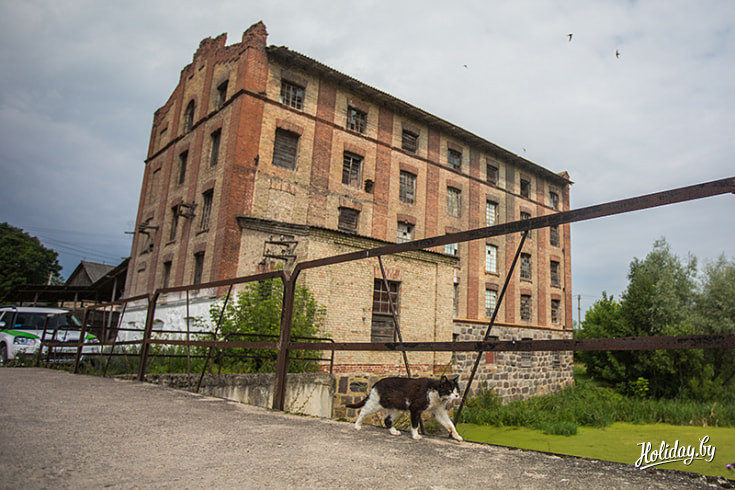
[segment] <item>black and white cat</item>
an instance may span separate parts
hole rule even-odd
[[[463,441],[462,437],[457,433],[456,429],[448,415],[446,409],[449,403],[459,398],[458,378],[450,379],[443,375],[439,380],[428,378],[411,378],[391,377],[382,379],[375,383],[367,397],[358,403],[345,405],[350,408],[362,408],[355,423],[355,429],[361,430],[363,418],[384,408],[388,413],[384,421],[386,426],[393,435],[401,434],[393,425],[401,411],[408,410],[411,415],[411,436],[417,440],[421,438],[418,431],[420,417],[422,412],[427,411],[433,414],[439,423],[450,432],[451,436],[458,441]]]

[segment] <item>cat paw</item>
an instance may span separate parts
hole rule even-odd
[[[463,438],[458,434],[452,434],[452,436],[456,441],[461,442],[463,441]]]
[[[389,430],[390,434],[395,435],[400,435],[400,431],[396,429],[393,427],[392,426]]]
[[[362,426],[357,424],[354,424],[354,426],[355,430],[359,430],[357,431],[361,430]]]
[[[419,434],[417,433],[415,433],[411,435],[414,440],[419,440],[423,437]]]

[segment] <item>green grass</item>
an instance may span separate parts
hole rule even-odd
[[[582,368],[576,368],[575,373],[575,384],[564,389],[557,393],[503,404],[492,392],[486,392],[469,401],[462,413],[462,422],[483,425],[522,427],[543,431],[548,434],[575,435],[580,427],[603,428],[618,421],[639,424],[659,424],[719,427],[735,427],[735,402],[703,402],[691,400],[647,399],[625,397],[611,389],[599,385],[587,377]]]
[[[663,441],[673,447],[677,439],[680,446],[692,446],[698,451],[701,437],[709,436],[709,444],[715,447],[715,458],[710,462],[695,460],[689,465],[679,462],[668,463],[657,466],[658,469],[684,471],[729,478],[735,478],[735,472],[726,470],[725,465],[735,461],[735,428],[712,427],[678,426],[666,424],[635,424],[618,422],[603,428],[579,427],[575,436],[553,435],[545,434],[541,431],[527,428],[490,426],[463,423],[458,426],[458,431],[466,440],[520,448],[617,462],[633,465],[641,456],[642,447],[637,444],[651,442],[653,449],[658,449]]]

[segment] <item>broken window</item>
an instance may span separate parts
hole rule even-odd
[[[486,272],[493,273],[497,273],[497,259],[498,247],[490,244],[486,244]]]
[[[551,302],[551,320],[553,324],[559,324],[560,322],[560,300],[556,300],[552,299]]]
[[[200,252],[195,254],[194,255],[195,262],[194,267],[193,284],[199,284],[202,282],[204,263],[204,252]]]
[[[226,101],[228,85],[228,80],[223,81],[225,82],[220,83],[217,87],[217,95],[216,108],[218,109],[222,107]]]
[[[202,194],[203,200],[202,212],[201,216],[200,229],[202,231],[209,229],[209,225],[211,213],[213,198],[213,190],[210,190]]]
[[[371,334],[371,342],[391,342],[395,341],[395,328],[393,316],[390,306],[392,302],[396,312],[398,312],[399,298],[399,282],[393,281],[388,281],[388,289],[386,289],[385,280],[376,278],[374,281],[373,304]]]
[[[361,170],[363,159],[361,156],[351,153],[345,151],[343,159],[343,166],[342,183],[354,187],[360,188],[361,174]]]
[[[520,184],[520,192],[521,196],[526,198],[530,198],[531,188],[531,183],[530,181],[525,179],[521,179]]]
[[[413,240],[414,225],[410,223],[406,222],[400,222],[399,220],[397,227],[397,242],[402,243],[407,242]]]
[[[531,255],[526,253],[522,253],[520,259],[520,276],[522,280],[532,281],[531,264]]]
[[[192,130],[194,118],[195,104],[192,99],[187,106],[184,115],[184,133],[187,133]]]
[[[404,171],[400,171],[399,193],[399,197],[400,201],[409,204],[413,204],[415,200],[415,195],[416,175],[409,172]]]
[[[489,288],[485,290],[485,315],[487,318],[491,318],[495,310],[497,303],[497,294],[498,296],[497,290]]]
[[[348,107],[347,114],[347,129],[360,133],[364,133],[366,129],[367,125],[367,113],[364,112],[352,107]]]
[[[282,79],[281,84],[281,102],[286,105],[299,110],[303,110],[304,92],[304,88],[288,81]]]
[[[560,287],[560,262],[551,260],[550,265],[550,281],[552,286]]]
[[[448,149],[448,155],[447,155],[449,167],[456,170],[461,170],[462,160],[462,152],[452,149]]]

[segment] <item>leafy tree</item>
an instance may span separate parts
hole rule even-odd
[[[692,313],[695,297],[696,260],[692,257],[685,263],[672,253],[667,242],[662,239],[655,242],[653,249],[644,260],[634,259],[630,266],[628,286],[619,303],[605,296],[593,306],[583,323],[584,329],[580,335],[585,338],[670,335],[684,335],[696,333]],[[693,377],[702,370],[703,355],[701,351],[684,350],[626,351],[590,352],[583,355],[591,375],[609,383],[624,392],[641,394],[641,387],[646,385],[649,395],[656,397],[672,397],[683,393]]]
[[[221,326],[222,335],[230,340],[237,341],[277,341],[280,330],[280,325],[283,296],[283,286],[281,280],[267,280],[255,283],[248,283],[242,291],[237,294],[234,301],[229,302],[225,310]],[[297,285],[295,293],[291,335],[295,337],[315,337],[320,335],[325,315],[325,309],[317,303],[312,293],[304,285]],[[240,372],[274,372],[277,352],[273,350],[247,349],[225,349],[223,358],[224,366],[228,370]],[[304,359],[318,357],[318,353],[306,351],[290,351],[289,371],[294,372],[312,371],[316,369],[316,362]],[[214,304],[210,311],[211,320],[216,323],[219,319],[222,308],[222,304]]]
[[[0,300],[4,300],[15,286],[26,284],[46,284],[50,277],[52,283],[61,283],[60,273],[61,267],[58,262],[58,253],[43,246],[38,239],[6,223],[0,223]]]
[[[735,261],[728,261],[723,254],[715,261],[705,265],[698,293],[695,298],[694,313],[694,320],[699,334],[735,334],[735,273]],[[712,349],[704,351],[704,364],[698,380],[693,380],[688,387],[689,394],[694,397],[701,398],[733,399],[735,391],[735,357],[731,349]]]

